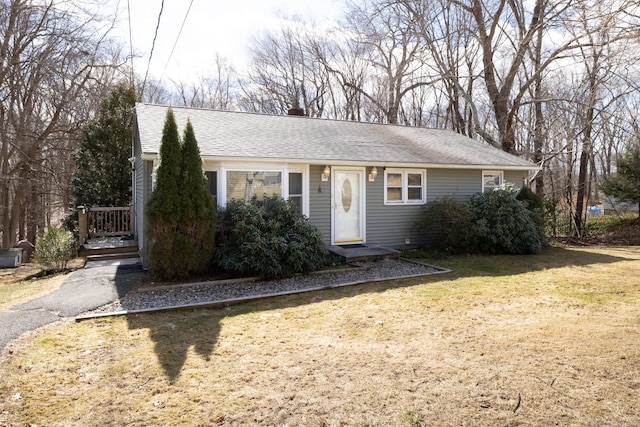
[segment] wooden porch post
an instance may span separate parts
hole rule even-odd
[[[130,205],[130,234],[135,236],[136,234],[136,219],[134,215],[135,215],[134,204]]]
[[[87,242],[88,234],[88,226],[87,209],[83,206],[77,206],[78,213],[79,243],[81,245]]]

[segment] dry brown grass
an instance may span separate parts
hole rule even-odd
[[[640,384],[640,250],[636,248],[604,249],[553,249],[533,257],[461,257],[433,262],[456,271],[450,274],[364,285],[261,301],[222,309],[186,310],[53,325],[12,343],[3,354],[0,382],[0,425],[95,426],[215,425],[366,426],[500,425],[633,426],[640,422],[637,406]]]
[[[12,283],[0,285],[0,310],[3,310],[36,297],[50,292],[58,288],[64,279],[63,275],[25,281],[20,281]]]
[[[59,273],[46,276],[46,268],[39,264],[35,263],[25,263],[16,268],[10,268],[0,269],[0,310],[3,310],[14,305],[21,303],[52,291],[59,287],[65,277],[65,273]],[[68,267],[70,270],[84,267],[84,260],[79,257],[68,262]]]

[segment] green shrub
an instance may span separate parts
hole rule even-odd
[[[516,199],[520,201],[525,202],[526,207],[530,210],[535,212],[539,212],[543,211],[544,207],[544,203],[542,198],[535,194],[528,186],[524,186],[517,192]]]
[[[516,199],[514,189],[507,188],[484,193],[476,194],[469,199],[473,238],[475,245],[476,252],[483,253],[500,253],[513,254],[538,253],[544,246],[546,241],[543,230],[535,213],[527,208],[526,203]]]
[[[49,227],[45,233],[37,239],[36,248],[36,261],[44,265],[57,271],[60,271],[65,269],[69,260],[71,259],[75,241],[72,233],[68,231],[55,227]]]
[[[307,273],[318,269],[326,265],[328,253],[322,242],[319,232],[291,203],[277,196],[265,197],[261,200],[255,198],[249,203],[236,200],[229,201],[226,208],[219,211],[218,218],[220,229],[216,253],[217,264],[227,271],[243,275],[259,276],[268,279],[286,277],[299,273]]]
[[[535,253],[541,250],[546,242],[538,211],[528,209],[526,203],[516,199],[514,189],[506,188],[484,193],[479,193],[462,202],[449,199],[441,199],[427,204],[421,226],[427,238],[435,242],[434,246],[449,253],[501,253],[512,254]]]
[[[463,201],[459,201],[452,198],[443,198],[428,203],[425,207],[421,226],[426,232],[428,240],[434,242],[434,248],[453,254],[467,252],[471,244],[471,240],[472,236],[469,232],[471,225],[471,218],[469,210],[469,204]]]

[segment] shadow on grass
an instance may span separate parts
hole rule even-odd
[[[183,309],[145,314],[132,314],[127,316],[128,325],[130,329],[148,329],[151,339],[154,343],[154,351],[168,379],[173,383],[180,374],[186,360],[189,349],[193,348],[198,355],[209,361],[217,342],[220,331],[220,322],[227,314],[224,309]]]
[[[576,267],[632,261],[640,259],[640,251],[626,251],[636,253],[635,257],[625,257],[622,252],[617,256],[601,253],[595,248],[570,248],[551,247],[533,255],[478,255],[456,256],[439,260],[425,260],[426,262],[433,263],[452,270],[459,276],[471,277],[478,276],[507,276],[568,267]]]
[[[572,266],[582,266],[640,260],[640,252],[635,256],[628,257],[603,254],[597,252],[550,248],[537,255],[523,256],[461,256],[438,260],[423,260],[429,263],[454,270],[453,274],[424,276],[406,279],[395,279],[284,296],[266,298],[220,308],[189,308],[145,314],[131,314],[127,316],[129,329],[148,329],[155,344],[155,352],[168,379],[173,382],[178,378],[186,360],[189,349],[194,347],[196,353],[207,360],[211,360],[221,329],[221,322],[228,317],[250,313],[298,307],[318,302],[349,298],[368,293],[379,293],[391,289],[414,286],[420,284],[453,280],[463,277],[505,276]]]
[[[375,282],[290,295],[269,297],[224,307],[206,308],[189,308],[127,315],[128,329],[148,329],[150,337],[154,344],[154,351],[169,381],[173,383],[179,376],[186,361],[189,349],[193,347],[196,353],[207,361],[211,360],[221,329],[221,324],[225,318],[264,311],[274,311],[326,301],[350,298],[367,293],[382,292],[390,289],[416,285],[424,282],[428,276],[407,279],[392,279],[382,282]]]

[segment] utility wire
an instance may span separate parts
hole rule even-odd
[[[191,0],[190,4],[185,15],[181,26],[178,34],[175,41],[170,54],[168,58],[162,73],[161,78],[162,79],[171,59],[175,49],[177,45],[183,29],[184,27],[194,1],[195,0]]]
[[[151,49],[143,83],[141,91],[143,95],[146,84],[147,79],[152,58],[155,46],[156,39],[158,34],[158,31],[163,11],[164,4],[164,0],[161,1],[161,6],[158,18]]]
[[[131,72],[130,77],[131,85],[135,87],[134,74],[134,58],[133,49],[132,32],[131,17],[130,0],[127,0],[128,19],[129,33],[130,50]]]

